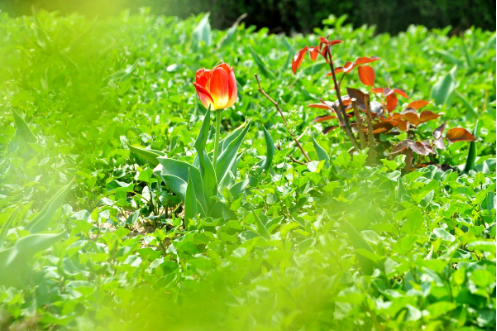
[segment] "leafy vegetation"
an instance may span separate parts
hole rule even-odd
[[[14,19],[0,15],[1,57],[4,63],[0,68],[0,181],[0,325],[6,329],[119,329],[228,330],[324,330],[492,330],[495,326],[495,78],[495,34],[475,29],[466,31],[463,38],[447,37],[448,29],[431,31],[415,25],[397,36],[377,35],[370,29],[333,24],[310,35],[289,38],[237,25],[226,31],[211,30],[206,15],[184,20],[153,16],[145,11],[141,14],[91,21],[78,16],[58,17],[54,12]],[[406,170],[406,157],[384,149],[371,161],[368,148],[352,152],[353,144],[340,128],[322,135],[322,123],[312,121],[324,111],[307,105],[336,98],[326,61],[303,62],[294,76],[291,69],[295,53],[307,45],[318,45],[320,35],[345,41],[332,49],[337,67],[347,67],[341,59],[378,56],[374,69],[377,86],[394,86],[411,98],[398,98],[399,110],[418,100],[431,101],[426,107],[450,128],[466,128],[477,141],[449,143],[444,150],[436,149],[437,163]],[[210,113],[197,98],[193,84],[197,70],[213,67],[221,62],[229,63],[237,78],[238,102],[221,112],[219,141]],[[359,75],[349,74],[342,88],[360,88],[360,81],[371,82],[369,69]],[[421,141],[443,131],[435,121],[427,121],[417,133]],[[389,130],[375,133],[378,144],[404,141],[407,133],[389,136]],[[204,173],[210,170],[209,178],[227,178],[205,185]],[[212,163],[212,155],[218,155],[216,168]]]

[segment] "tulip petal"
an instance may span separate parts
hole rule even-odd
[[[209,104],[210,105],[214,103],[214,101],[210,93],[203,87],[199,84],[195,82],[193,83],[195,87],[199,98],[205,108],[209,108]]]
[[[228,74],[223,67],[216,67],[212,72],[212,76],[209,83],[209,88],[210,94],[214,102],[214,109],[221,109],[226,108],[230,99],[229,91]]]
[[[237,84],[236,79],[234,73],[234,71],[230,68],[228,83],[229,85],[229,101],[227,107],[229,107],[233,106],[236,101],[238,93],[237,90]]]

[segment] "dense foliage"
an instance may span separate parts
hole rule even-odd
[[[422,25],[429,28],[441,28],[451,25],[453,34],[458,34],[473,26],[495,31],[496,13],[496,5],[494,1],[482,0],[417,0],[413,1],[391,0],[350,0],[346,1],[330,0],[95,0],[77,1],[55,0],[2,0],[0,4],[0,9],[14,15],[31,15],[32,7],[52,11],[56,10],[65,14],[76,12],[92,17],[116,14],[125,8],[131,8],[135,11],[142,7],[150,7],[154,14],[174,15],[183,18],[205,12],[211,12],[213,28],[226,29],[242,15],[247,14],[245,21],[260,28],[267,27],[273,33],[312,32],[315,27],[322,27],[322,21],[327,19],[329,15],[341,16],[348,15],[347,22],[352,24],[357,28],[365,24],[376,27],[376,32],[396,34],[406,30],[410,24]]]
[[[377,35],[370,29],[333,24],[315,35],[286,37],[236,26],[226,31],[211,30],[206,16],[186,20],[142,14],[91,21],[80,17],[42,13],[37,17],[10,18],[0,15],[0,125],[0,255],[0,326],[5,329],[99,329],[246,330],[493,330],[495,325],[495,133],[495,34],[476,29],[465,31],[464,38],[448,37],[449,29],[431,31],[416,25],[397,36]],[[463,171],[470,149],[469,142],[457,142],[438,152],[439,161],[452,167],[447,172],[433,165],[406,173],[404,157],[385,153],[378,163],[369,164],[365,151],[349,154],[350,144],[340,129],[322,135],[322,125],[311,122],[324,111],[306,106],[320,99],[336,99],[324,61],[304,62],[294,77],[290,68],[295,53],[304,46],[318,44],[318,34],[346,41],[333,50],[337,59],[380,56],[374,64],[378,85],[401,88],[414,100],[431,100],[426,108],[442,116],[448,127],[465,127],[479,139],[472,145],[476,156],[474,170]],[[258,178],[239,195],[225,188],[212,198],[224,206],[220,215],[185,218],[183,198],[164,179],[164,166],[141,149],[195,166],[199,137],[209,137],[202,149],[213,151],[214,130],[201,130],[207,111],[197,99],[193,82],[198,68],[211,68],[222,61],[231,64],[236,74],[239,98],[235,106],[222,111],[221,138],[225,138],[249,120],[232,179],[237,182]],[[288,128],[273,105],[260,93],[253,74],[257,74],[265,91],[278,101],[288,123]],[[361,88],[358,75],[348,77],[347,87]],[[296,136],[312,162],[294,145]],[[426,122],[428,133],[437,128],[438,123]],[[261,172],[271,154],[272,166]],[[387,139],[379,132],[378,141]]]

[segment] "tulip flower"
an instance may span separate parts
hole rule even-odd
[[[235,103],[237,96],[237,88],[235,76],[232,68],[230,68],[227,64],[223,63],[211,70],[203,69],[198,70],[196,74],[196,81],[194,85],[200,100],[205,108],[209,108],[217,110],[230,107]]]
[[[235,103],[237,96],[237,85],[233,69],[226,64],[222,63],[211,70],[205,69],[201,69],[196,72],[196,81],[193,83],[196,89],[199,99],[206,108],[216,110],[216,125],[213,160],[213,166],[216,167],[218,155],[220,132],[221,110],[230,107]]]

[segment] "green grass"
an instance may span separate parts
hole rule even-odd
[[[4,248],[23,253],[18,240],[31,234],[35,221],[48,220],[45,237],[66,230],[66,234],[49,249],[26,258],[19,277],[0,287],[0,326],[15,329],[96,329],[257,330],[492,330],[495,326],[495,85],[495,34],[477,29],[467,30],[462,37],[446,37],[449,29],[430,31],[418,25],[394,37],[384,34],[374,36],[373,29],[335,25],[311,35],[279,36],[241,26],[228,31],[209,31],[198,16],[185,21],[145,14],[90,21],[80,17],[40,13],[36,19],[0,17],[0,126],[0,219],[0,227],[5,230]],[[325,136],[312,120],[324,112],[307,106],[321,99],[335,99],[324,63],[305,61],[295,77],[289,67],[295,51],[327,34],[345,43],[333,46],[334,56],[340,64],[360,56],[381,56],[374,66],[379,86],[390,85],[405,90],[411,100],[437,100],[425,109],[443,114],[448,127],[464,127],[472,132],[478,120],[475,173],[444,172],[432,166],[402,176],[403,159],[387,157],[377,166],[366,166],[363,153],[350,158],[343,133],[337,129]],[[169,157],[193,164],[195,155],[194,142],[199,133],[205,112],[192,84],[197,69],[210,68],[222,61],[233,66],[239,86],[239,99],[234,108],[223,110],[222,139],[248,119],[253,123],[241,148],[237,182],[253,175],[266,150],[263,126],[269,131],[277,148],[271,169],[256,186],[235,199],[225,190],[219,197],[230,209],[222,217],[183,222],[183,203],[154,173],[152,164],[130,152],[129,144],[159,150]],[[259,75],[264,90],[279,101],[292,129],[313,161],[304,166],[290,161],[288,154],[303,162],[276,109],[258,92],[254,73]],[[458,142],[439,154],[440,163],[464,167],[470,143]],[[313,137],[330,157],[329,165],[314,151]],[[63,203],[64,191],[49,203],[49,199],[73,179],[72,190]],[[431,92],[444,81],[450,80],[450,93]],[[346,79],[346,86],[361,87],[356,72]],[[440,124],[427,122],[427,133]],[[14,121],[13,110],[26,122]],[[210,139],[206,149],[214,148]]]

